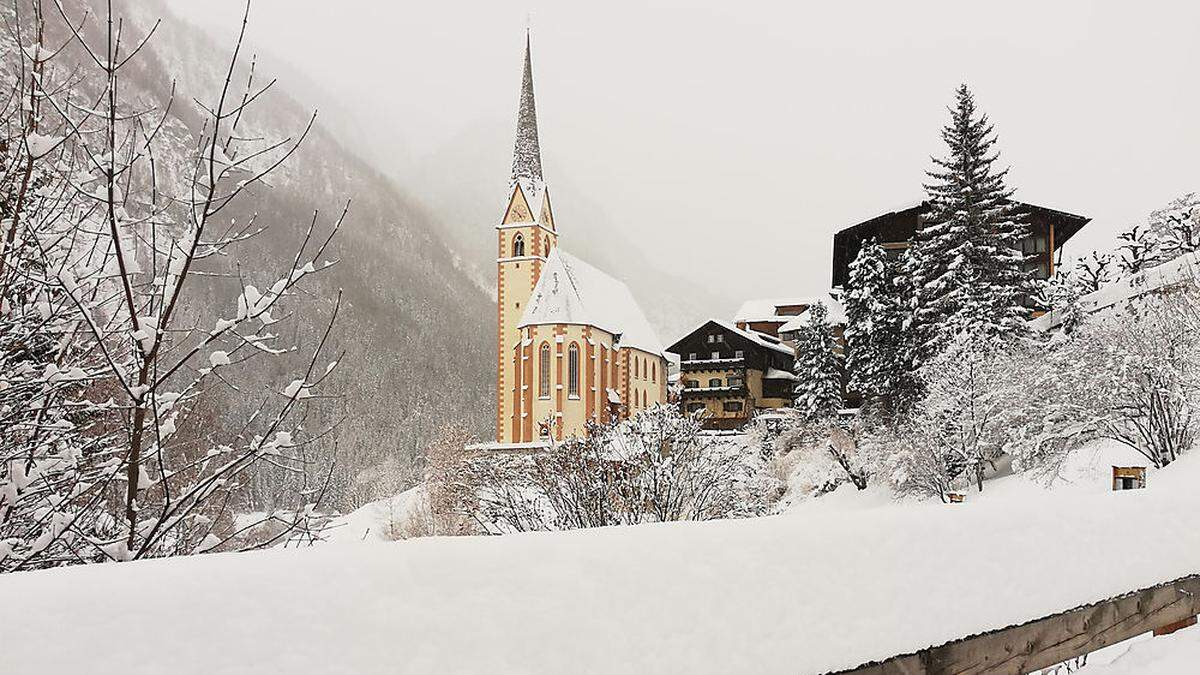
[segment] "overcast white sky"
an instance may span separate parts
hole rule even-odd
[[[942,152],[938,134],[957,83],[968,82],[999,132],[1002,156],[1020,198],[1095,218],[1068,250],[1108,246],[1118,230],[1180,193],[1200,189],[1200,3],[1190,2],[890,2],[513,2],[506,0],[424,3],[356,0],[255,0],[250,34],[260,50],[287,61],[344,106],[369,143],[357,147],[383,169],[410,183],[412,167],[467,130],[490,124],[507,130],[495,147],[511,148],[525,17],[532,13],[535,75],[544,159],[549,181],[568,180],[600,202],[626,232],[641,234],[672,270],[710,284],[715,269],[736,294],[764,296],[816,292],[827,283],[832,232],[919,197],[929,154]],[[169,0],[178,13],[228,36],[235,31],[242,0]],[[508,159],[490,151],[479,154],[505,181]]]

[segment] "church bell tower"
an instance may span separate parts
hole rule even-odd
[[[520,400],[523,386],[532,381],[533,355],[522,343],[520,332],[517,328],[550,250],[558,243],[548,189],[543,178],[534,94],[529,36],[527,31],[514,153],[505,209],[497,229],[497,383],[496,441],[502,443],[517,442],[521,437]]]

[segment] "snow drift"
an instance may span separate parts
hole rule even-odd
[[[750,520],[683,523],[485,538],[439,538],[68,568],[0,577],[0,614],[4,643],[0,664],[5,672],[235,673],[240,672],[755,672],[819,673],[844,668],[1065,610],[1200,571],[1200,530],[1193,521],[1200,504],[1200,457],[1186,457],[1153,476],[1148,490],[1113,493],[1020,492],[1020,497],[952,505],[911,503],[859,510],[804,509],[782,516]]]

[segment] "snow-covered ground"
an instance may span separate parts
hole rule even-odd
[[[1092,471],[1071,487],[1047,490],[1014,476],[995,479],[963,504],[894,502],[875,492],[844,491],[795,504],[785,515],[750,520],[668,524],[485,538],[429,538],[356,546],[333,546],[70,568],[0,577],[0,626],[4,626],[0,672],[232,673],[237,672],[691,672],[817,673],[843,668],[1046,615],[1200,571],[1200,530],[1193,521],[1200,506],[1200,456],[1189,456],[1152,475],[1145,491],[1107,492],[1107,465],[1115,448],[1093,452]],[[1140,659],[1194,658],[1199,630],[1191,629],[1135,647],[1096,674],[1178,672],[1139,670]]]
[[[1080,672],[1084,675],[1187,675],[1200,671],[1200,628],[1192,627],[1171,635],[1133,641],[1125,651],[1107,664],[1096,664],[1090,659],[1086,668]],[[1112,649],[1117,649],[1121,645],[1115,645]]]

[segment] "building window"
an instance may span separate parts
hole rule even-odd
[[[719,343],[723,343],[724,341],[724,335],[719,333],[716,337],[716,341]]]
[[[694,352],[692,352],[688,354],[688,360],[690,361],[694,361],[698,359],[698,354]]]
[[[651,381],[657,383],[657,361],[651,363]]]
[[[699,381],[695,380],[686,380],[685,383],[685,388],[695,389],[700,387]]]
[[[638,359],[634,358],[632,359],[633,371],[633,378],[637,378],[639,374],[639,369],[638,371],[639,364]]]
[[[725,412],[737,413],[743,411],[743,401],[727,401],[723,403],[723,408]]]
[[[692,413],[703,411],[706,407],[704,403],[700,402],[694,402],[687,405],[687,412]]]
[[[579,350],[576,344],[572,343],[568,350],[568,396],[575,398],[579,398]]]
[[[722,386],[722,380],[719,378],[710,378],[708,384],[709,388],[718,388]]]
[[[544,239],[544,254],[548,256],[550,249],[550,241],[547,235]]]
[[[512,257],[520,257],[525,255],[525,247],[523,238],[521,234],[518,233],[513,236],[512,251]]]
[[[711,344],[716,342],[716,336],[710,333],[707,337],[707,342]]]
[[[743,378],[736,376],[731,376],[727,378],[727,386],[732,387],[741,387],[744,383]]]
[[[711,352],[711,359],[714,360],[719,360],[721,357],[720,352],[716,351],[712,351],[714,352]]]
[[[540,349],[539,360],[540,377],[539,382],[539,398],[549,398],[550,386],[551,351],[548,343],[543,343]]]
[[[744,351],[742,350],[736,350],[735,353],[735,358],[739,359],[744,358]]]

